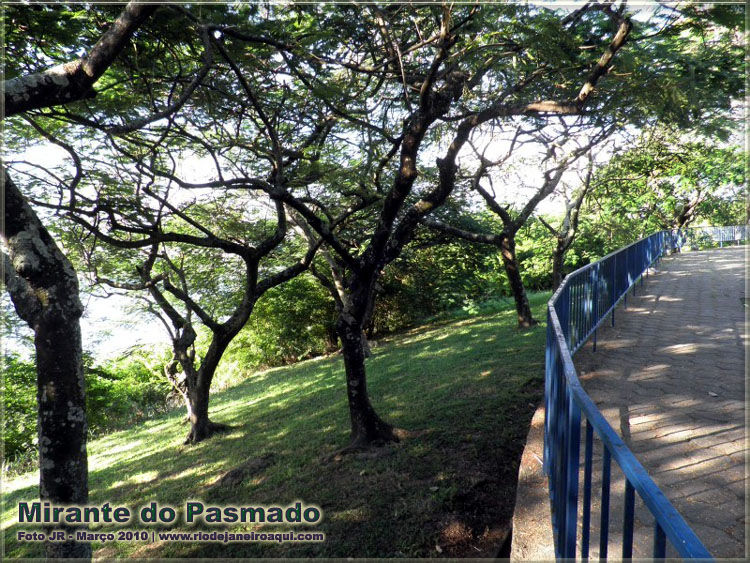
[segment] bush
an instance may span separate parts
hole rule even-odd
[[[304,274],[266,292],[257,302],[247,325],[236,337],[225,354],[222,364],[222,371],[234,369],[244,371],[249,368],[271,367],[291,363],[323,353],[335,346],[335,312],[333,300],[324,288],[310,275]]]
[[[167,407],[165,399],[171,387],[161,369],[165,361],[154,353],[143,350],[136,350],[121,358],[110,360],[100,366],[94,366],[90,360],[85,362],[86,398],[90,433],[97,434],[126,427],[136,422],[154,415]]]
[[[6,352],[3,357],[4,387],[2,396],[4,412],[2,428],[5,460],[13,460],[25,452],[32,450],[37,442],[36,371],[34,364],[24,360],[18,355]]]
[[[452,241],[445,244],[432,245],[421,248],[407,248],[400,259],[389,266],[380,280],[370,334],[377,335],[397,331],[444,312],[461,308],[469,304],[501,296],[503,292],[501,274],[502,267],[496,248],[484,245],[473,245],[460,241]]]

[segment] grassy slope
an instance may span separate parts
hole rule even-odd
[[[544,330],[516,331],[514,310],[420,328],[380,343],[368,364],[371,398],[381,416],[414,434],[398,444],[336,459],[329,455],[347,444],[348,422],[341,357],[324,358],[257,374],[238,386],[214,395],[211,410],[213,419],[233,425],[233,431],[192,447],[180,445],[188,427],[180,423],[181,410],[90,442],[90,504],[126,505],[134,510],[151,500],[178,507],[187,499],[200,499],[211,504],[258,505],[286,505],[298,500],[321,506],[325,519],[313,529],[327,533],[324,544],[257,544],[112,542],[93,544],[98,556],[185,557],[299,557],[314,556],[361,557],[461,555],[493,555],[505,533],[514,502],[517,467],[530,418],[542,394]],[[15,541],[17,502],[37,498],[36,476],[29,474],[3,484],[6,556],[38,557],[40,546]],[[218,477],[247,460],[272,453],[272,464],[234,487],[211,487]],[[542,319],[546,293],[531,297],[536,316]],[[214,530],[244,530],[240,525],[210,527]]]

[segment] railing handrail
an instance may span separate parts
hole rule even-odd
[[[581,385],[572,359],[573,355],[614,309],[619,302],[668,247],[673,250],[683,245],[684,231],[660,231],[608,254],[604,257],[569,274],[548,302],[548,317],[550,325],[547,345],[545,435],[545,469],[550,479],[550,494],[554,501],[555,494],[564,496],[564,503],[558,504],[559,510],[553,515],[555,531],[562,530],[567,537],[555,537],[557,557],[575,558],[578,509],[578,474],[580,470],[579,445],[571,442],[580,439],[580,415],[583,414],[605,447],[621,468],[627,481],[637,492],[656,520],[657,525],[683,558],[712,559],[710,553],[653,480],[622,439],[609,424]],[[573,321],[570,317],[571,298],[564,304],[568,331],[564,330],[557,311],[558,302],[563,295],[570,296],[571,285],[589,271],[595,282],[593,288],[584,281],[577,296],[588,299],[585,319],[577,319],[584,327],[584,333],[571,350],[568,342],[572,337]],[[567,421],[561,421],[574,430],[572,438],[564,435],[566,428],[563,426],[552,431],[548,418],[550,414],[550,391],[556,383],[551,381],[556,359],[560,362],[565,385],[562,396],[556,389],[556,399],[559,403],[554,406]],[[618,256],[646,248],[641,257],[643,264],[632,273],[629,263],[626,270],[627,283],[615,294],[617,286],[616,269]],[[611,295],[605,295],[605,308],[601,312],[596,310],[602,299],[599,274],[603,266],[611,263],[614,269],[611,280],[604,280],[605,291],[609,292],[608,282],[612,287]],[[562,442],[554,447],[577,458],[564,464],[549,460],[554,451],[550,444],[550,432]],[[562,491],[556,491],[554,480],[566,481]],[[569,529],[569,522],[558,521],[569,517],[575,518],[573,530]],[[740,226],[744,239],[748,238],[747,226]],[[709,228],[712,229],[732,229],[733,234],[737,226]],[[550,465],[554,465],[559,475],[551,475]]]

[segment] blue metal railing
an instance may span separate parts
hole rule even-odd
[[[620,437],[612,428],[580,385],[572,359],[573,354],[593,335],[595,348],[597,328],[610,313],[613,325],[616,306],[647,272],[648,268],[668,251],[677,250],[703,236],[720,243],[748,239],[748,226],[734,227],[703,227],[674,231],[662,231],[640,240],[568,275],[549,301],[546,350],[544,466],[549,482],[556,555],[560,558],[576,558],[577,547],[579,482],[582,416],[585,421],[583,495],[580,558],[588,559],[591,527],[591,488],[593,465],[593,438],[595,433],[603,445],[600,527],[600,558],[607,559],[608,544],[611,461],[615,460],[625,476],[622,558],[632,558],[635,491],[655,518],[653,558],[664,558],[667,538],[682,558],[712,559],[710,553],[653,481]]]
[[[739,244],[740,242],[749,240],[750,228],[746,225],[738,226],[708,227],[690,227],[686,229],[672,232],[680,247],[686,246],[694,248],[698,248],[707,241],[718,243],[722,248],[724,244],[733,242]]]

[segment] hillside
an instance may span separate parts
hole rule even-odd
[[[544,328],[518,332],[514,313],[511,309],[494,314],[426,326],[379,342],[368,364],[370,393],[377,411],[408,434],[399,444],[341,456],[334,454],[346,444],[349,428],[341,358],[334,355],[256,374],[241,384],[212,396],[212,419],[232,425],[232,431],[194,446],[181,445],[186,432],[181,409],[135,427],[96,439],[89,444],[90,505],[128,506],[134,511],[151,502],[178,507],[195,498],[212,505],[288,505],[298,501],[322,508],[323,521],[302,530],[326,533],[323,543],[240,543],[143,541],[95,542],[94,550],[97,557],[358,557],[495,556],[505,537],[513,508],[517,467],[530,418],[543,393]],[[41,557],[41,545],[16,541],[17,530],[34,530],[27,524],[17,525],[17,503],[37,499],[36,475],[28,474],[3,483],[6,556]],[[217,526],[183,524],[181,515],[176,526],[147,529],[151,531],[249,531],[236,523]],[[536,317],[542,319],[547,293],[531,297]],[[133,522],[123,529],[146,529]],[[267,523],[263,531],[281,529]]]

